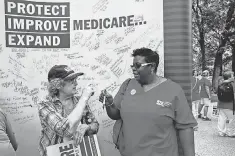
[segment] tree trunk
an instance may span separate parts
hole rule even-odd
[[[235,44],[232,48],[232,70],[235,74]]]
[[[222,58],[223,52],[220,51],[222,50],[218,50],[215,57],[214,68],[213,73],[212,84],[214,93],[215,92],[217,92],[218,80],[218,79],[222,72]]]
[[[202,60],[202,71],[206,70],[206,66],[205,55],[205,41],[203,28],[200,32],[200,40],[199,41],[201,50]]]

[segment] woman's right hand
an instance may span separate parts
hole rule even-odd
[[[84,136],[84,135],[89,128],[89,126],[85,124],[80,124],[82,125],[79,125],[77,129],[73,134],[73,142],[76,148],[77,147],[79,147],[77,146],[81,143]]]
[[[101,91],[101,93],[99,97],[99,100],[102,104],[104,101],[104,97],[105,99],[105,105],[109,105],[113,103],[113,98],[111,94],[109,94],[106,90],[102,90],[104,91]]]
[[[88,86],[84,88],[82,94],[82,96],[88,98],[88,99],[92,96],[94,95],[94,89],[90,86]]]

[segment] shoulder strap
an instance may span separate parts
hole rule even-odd
[[[117,138],[117,143],[115,144],[115,148],[119,149],[119,145],[118,144],[119,138],[123,124],[122,118],[121,120],[120,118],[121,122],[121,123],[119,131]],[[124,92],[125,93],[128,87],[129,83],[131,79],[130,77],[127,81],[126,79],[126,84]]]
[[[125,93],[127,89],[130,81],[131,79],[130,77],[127,81],[125,88],[125,92],[124,90]]]

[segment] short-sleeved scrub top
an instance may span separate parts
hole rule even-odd
[[[185,129],[193,127],[197,125],[197,123],[190,109],[185,96],[184,92],[180,86],[169,79],[157,86],[146,92],[144,90],[140,84],[133,78],[129,83],[122,100],[118,105],[118,99],[114,101],[118,108],[120,108],[121,117],[123,120],[123,126],[124,140],[125,148],[123,152],[126,156],[178,156],[178,147],[176,133],[176,129]],[[169,102],[172,104],[168,107],[162,106],[162,102]],[[122,85],[118,93],[120,95],[123,89],[124,85]],[[117,97],[122,97],[118,95]]]
[[[192,76],[191,80],[192,84],[192,101],[195,101],[200,100],[199,87],[200,86],[199,83],[199,79],[195,77]]]
[[[200,97],[203,98],[209,98],[209,97],[206,91],[206,87],[207,85],[210,89],[212,86],[212,85],[210,81],[211,80],[206,79],[208,78],[203,77],[202,78],[199,82],[199,83],[201,87]]]

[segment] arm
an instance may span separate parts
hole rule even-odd
[[[126,79],[128,80],[124,81],[119,90],[113,100],[112,96],[110,94],[106,94],[106,98],[107,100],[105,102],[107,115],[112,119],[114,120],[118,120],[121,119],[120,112],[121,107],[121,103],[123,99],[123,97],[125,93],[127,86],[130,80],[131,79]]]
[[[194,134],[193,127],[197,126],[197,122],[194,117],[191,111],[188,103],[183,90],[180,87],[179,91],[180,90],[179,94],[175,97],[174,101],[175,117],[175,128],[178,130],[179,134],[179,140],[182,146],[182,151],[183,149],[184,156],[195,156],[194,136]]]
[[[5,115],[6,121],[6,132],[13,147],[15,151],[17,150],[18,146],[14,133],[12,129],[12,127],[7,117]]]
[[[207,94],[209,97],[210,100],[211,96],[211,95],[209,86],[205,86]]]
[[[73,111],[69,114],[67,118],[62,117],[54,108],[49,105],[53,105],[49,102],[45,102],[39,103],[39,116],[40,118],[46,125],[47,126],[60,136],[65,136],[72,137],[72,133],[77,129],[77,126],[81,119],[83,111],[89,98],[89,97],[86,92],[86,95],[81,97]]]
[[[211,98],[211,93],[210,89],[212,86],[211,82],[209,81],[211,80],[205,79],[205,86],[206,92],[210,100]]]
[[[106,111],[108,116],[113,120],[117,120],[121,119],[120,112],[120,111],[115,105],[114,103],[113,105],[106,107]]]
[[[193,128],[189,128],[185,129],[180,129],[179,132],[179,139],[181,143],[184,154],[184,156],[195,156],[195,152],[194,139],[194,132]]]
[[[201,84],[199,87],[199,95],[201,92]]]

